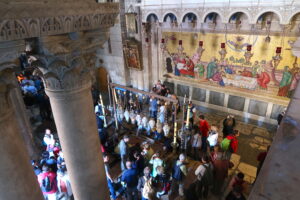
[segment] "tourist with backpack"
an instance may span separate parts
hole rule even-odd
[[[156,196],[159,200],[162,196],[167,195],[168,195],[169,190],[170,192],[171,186],[170,175],[166,172],[165,168],[161,166],[157,167],[157,173],[158,173],[154,180],[157,190]]]
[[[158,152],[156,153],[152,156],[152,157],[149,162],[152,166],[153,170],[152,171],[152,177],[154,177],[154,179],[157,175],[157,168],[158,166],[162,166],[164,165],[164,161],[160,158],[160,153]]]
[[[233,115],[229,115],[226,117],[227,118],[223,120],[223,138],[225,138],[234,131],[234,126],[235,128],[236,123],[235,119]]]
[[[56,173],[52,172],[47,165],[44,165],[42,168],[42,174],[41,172],[38,176],[38,181],[44,196],[45,200],[57,200],[57,193],[58,189],[57,188]]]
[[[199,129],[196,125],[191,132],[194,133],[192,137],[192,141],[191,139],[192,145],[193,159],[196,160],[200,160],[200,151],[202,143],[202,141]]]
[[[148,183],[148,181],[152,180],[150,173],[151,171],[149,167],[145,167],[143,171],[144,175],[143,176],[139,178],[137,188],[140,193],[141,193],[142,199],[143,200],[147,200],[149,199],[149,195],[151,191],[152,192],[150,188],[152,187],[152,183]]]
[[[73,199],[73,193],[72,191],[70,182],[69,177],[66,170],[61,169],[57,171],[57,184],[59,195],[58,193],[59,198],[57,199],[62,200],[69,200]]]
[[[126,163],[126,167],[127,169],[122,172],[121,180],[122,184],[126,189],[126,194],[127,198],[125,199],[130,200],[137,200],[138,198],[138,192],[137,188],[138,182],[138,174],[136,170],[132,166],[132,162],[128,161]]]
[[[206,155],[202,157],[202,163],[204,164],[199,165],[195,172],[195,174],[197,178],[197,187],[196,191],[198,191],[198,197],[202,199],[203,198],[207,198],[210,186],[214,185],[213,184],[213,167],[211,163],[209,161],[209,157]]]
[[[180,196],[182,196],[184,195],[183,191],[184,185],[184,180],[187,175],[187,170],[185,162],[185,158],[186,159],[184,154],[180,154],[179,156],[179,160],[177,160],[173,166],[172,177],[172,193],[174,193],[177,189],[178,186],[178,192]]]
[[[213,163],[214,180],[212,192],[216,195],[221,196],[225,188],[223,187],[226,179],[228,176],[228,170],[233,167],[233,163],[232,163],[228,160],[224,159],[223,154],[220,152],[218,152],[215,160]]]
[[[128,144],[129,140],[130,140],[128,135],[124,135],[123,138],[118,145],[118,149],[120,154],[121,160],[121,170],[124,171],[126,169],[125,166],[126,159],[128,155]]]
[[[241,192],[245,191],[246,189],[246,182],[244,180],[244,175],[245,177],[244,173],[240,172],[238,174],[233,177],[229,183],[229,184],[226,191],[228,191],[226,192],[227,194],[228,192],[229,191],[231,191],[235,188],[233,187],[239,186],[241,188]]]
[[[232,134],[230,134],[225,138],[223,140],[221,144],[221,148],[224,152],[225,159],[230,160],[231,158],[232,153],[236,153],[238,148],[238,142],[237,138],[240,134],[238,130],[234,130]]]

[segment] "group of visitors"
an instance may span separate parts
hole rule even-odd
[[[43,140],[43,144],[44,150],[39,161],[37,160],[32,160],[32,164],[33,168],[38,180],[41,189],[44,196],[45,200],[70,200],[74,199],[68,174],[64,158],[63,153],[60,147],[58,140],[55,139],[53,134],[51,133],[50,129],[46,129],[45,134]]]
[[[186,157],[184,154],[180,154],[177,161],[170,163],[166,162],[161,152],[154,152],[149,143],[145,142],[140,146],[129,147],[130,138],[128,135],[124,135],[118,146],[118,150],[121,156],[121,163],[122,173],[118,183],[118,178],[113,179],[109,166],[109,155],[105,153],[103,157],[104,159],[106,173],[107,177],[108,185],[112,199],[117,199],[118,196],[125,195],[127,200],[135,200],[140,199],[144,200],[153,199],[159,199],[163,196],[178,192],[178,194],[184,196],[183,187],[184,176],[187,176]]]
[[[40,77],[32,75],[32,73],[30,72],[19,73],[17,76],[18,82],[22,90],[21,89],[26,108],[30,111],[30,119],[34,122],[38,122],[47,121],[51,120],[51,115],[52,115],[50,103],[48,96],[45,93],[43,83]]]
[[[118,196],[125,195],[127,200],[136,199],[159,199],[165,195],[171,195],[175,193],[181,196],[187,196],[194,194],[198,198],[207,198],[210,188],[212,193],[219,196],[223,195],[226,190],[225,183],[228,178],[228,170],[234,165],[230,162],[231,154],[237,152],[239,131],[235,129],[235,121],[234,116],[229,115],[223,122],[223,140],[219,140],[218,125],[210,125],[202,113],[197,119],[193,121],[191,131],[192,135],[188,145],[188,149],[192,149],[185,154],[180,154],[177,161],[172,164],[165,159],[166,152],[154,152],[149,143],[135,145],[133,150],[129,147],[130,139],[130,135],[124,135],[117,147],[117,153],[119,153],[121,158],[121,166],[122,174],[118,182],[117,176],[114,180],[109,169],[109,155],[105,152],[104,159],[109,188],[112,199],[117,199]],[[243,178],[244,174],[240,173],[234,177],[227,188],[228,193],[226,199],[228,200],[245,199],[243,193],[245,189]],[[188,174],[187,165],[187,155],[196,160],[201,161],[201,165],[196,168],[195,173],[196,181],[190,186],[184,186],[185,178]],[[165,141],[171,138],[163,134],[162,138],[159,142],[165,147]],[[172,150],[171,142],[172,138],[169,145]]]

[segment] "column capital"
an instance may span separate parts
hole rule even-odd
[[[35,56],[36,60],[32,64],[35,68],[35,74],[40,76],[43,80],[44,84],[46,90],[55,92],[64,91],[64,92],[69,91],[77,90],[83,88],[91,86],[91,67],[86,61],[85,57],[76,55],[66,55],[64,59],[60,58],[56,56]]]

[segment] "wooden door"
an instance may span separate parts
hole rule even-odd
[[[108,90],[107,74],[107,72],[105,68],[104,67],[100,67],[99,69],[98,67],[97,76],[97,80],[98,88],[100,91],[101,92],[105,92],[105,94]]]

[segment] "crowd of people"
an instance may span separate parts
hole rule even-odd
[[[27,72],[19,73],[17,76],[18,82],[21,89],[25,105],[28,111],[30,111],[30,117],[31,121],[35,123],[38,122],[48,121],[52,119],[52,115],[50,103],[48,96],[45,93],[43,82],[42,82],[40,77],[32,75],[32,74],[33,73],[25,71]]]
[[[154,152],[149,143],[145,143],[140,146],[129,147],[130,140],[130,136],[124,135],[118,146],[118,152],[121,157],[121,164],[122,174],[119,180],[113,180],[108,167],[106,169],[109,189],[112,199],[116,199],[120,196],[125,195],[127,200],[136,199],[159,199],[165,195],[177,195],[184,196],[188,199],[195,199],[207,198],[210,188],[212,193],[218,196],[222,196],[226,190],[225,184],[228,175],[228,171],[233,165],[230,161],[231,154],[237,152],[237,138],[240,133],[236,130],[224,137],[220,144],[217,139],[218,134],[216,126],[210,127],[207,122],[199,122],[199,124],[207,124],[206,128],[196,125],[193,128],[193,136],[190,142],[189,148],[193,149],[192,154],[188,154],[181,153],[176,161],[172,163],[165,159],[166,152]],[[244,175],[240,173],[231,180],[227,189],[229,192],[226,197],[227,200],[245,199],[243,192],[245,189],[245,182],[243,179]],[[185,186],[185,179],[188,175],[188,162],[187,155],[191,159],[201,161],[201,163],[194,172],[195,182],[189,186]],[[105,153],[104,160],[107,166],[109,165],[109,155]],[[200,131],[207,130],[206,136]],[[200,120],[205,120],[202,115]],[[190,198],[189,195],[194,195]],[[229,116],[227,119],[233,116]]]
[[[39,160],[32,160],[32,165],[42,192],[44,196],[45,200],[70,200],[74,199],[72,190],[63,153],[60,147],[59,141],[54,136],[49,129],[45,129],[45,134],[43,140],[43,151]]]
[[[174,150],[172,145],[173,137],[170,133],[173,127],[167,123],[175,119],[169,119],[167,113],[161,119],[160,115],[161,109],[168,113],[168,108],[160,109],[167,106],[162,101],[151,96],[149,100],[149,118],[148,125],[143,125],[143,119],[139,125],[138,112],[135,118],[131,116],[127,122],[125,116],[119,121],[135,124],[137,129],[146,136],[151,138],[156,142],[162,145],[163,150],[154,152],[150,142],[137,143],[132,146],[131,141],[131,137],[128,133],[124,135],[116,147],[114,152],[107,151],[103,147],[105,167],[108,185],[112,200],[124,197],[129,200],[134,199],[140,199],[144,200],[153,199],[160,199],[167,196],[174,195],[184,196],[188,199],[204,199],[208,197],[209,191],[218,196],[226,196],[226,200],[232,200],[245,199],[243,193],[245,190],[244,174],[240,173],[233,177],[228,186],[224,185],[228,177],[228,171],[233,165],[230,161],[232,153],[237,153],[239,131],[235,129],[235,120],[234,116],[230,115],[223,121],[223,139],[220,140],[220,135],[218,131],[218,126],[214,124],[210,125],[203,114],[197,115],[197,110],[190,100],[190,125],[188,128],[189,135],[184,142],[187,143],[184,152],[180,147],[181,140],[179,136],[176,141],[179,145],[174,152],[183,151],[178,155],[176,162],[171,162],[166,158],[168,154]],[[110,171],[110,158],[115,153],[120,155],[122,175],[114,178]],[[196,179],[191,185],[185,185],[185,179],[189,175],[188,164],[191,159],[202,163],[195,169],[193,177]],[[167,97],[172,97],[171,91],[158,81],[154,86],[152,92]],[[99,104],[95,106],[95,112],[100,125],[98,127],[103,133],[103,116]],[[184,107],[185,116],[186,118],[188,110]],[[177,110],[172,109],[170,117],[174,111],[179,112]],[[163,124],[169,127],[161,126],[156,125]],[[100,133],[100,140],[104,137]]]
[[[176,140],[178,147],[173,147],[173,133],[174,112],[180,112],[180,106],[174,107],[168,105],[151,96],[148,100],[150,121],[143,121],[142,117],[138,118],[139,113],[127,121],[125,113],[123,118],[120,118],[120,122],[125,121],[135,124],[138,133],[151,138],[163,147],[161,151],[154,151],[150,142],[137,143],[132,146],[129,132],[123,136],[113,150],[108,150],[109,135],[104,123],[105,114],[98,100],[94,100],[96,117],[103,155],[106,175],[110,195],[113,200],[120,199],[135,200],[139,199],[146,200],[167,198],[169,196],[181,196],[187,199],[206,199],[210,193],[228,200],[241,200],[245,199],[244,193],[246,189],[243,173],[238,173],[228,182],[228,170],[234,166],[230,161],[232,153],[236,153],[238,149],[238,141],[239,131],[235,129],[236,123],[234,116],[228,115],[223,122],[222,134],[219,133],[219,126],[215,124],[210,125],[203,114],[197,115],[197,108],[189,100],[190,111],[187,110],[188,106],[183,107],[184,117],[190,112],[189,125],[187,129],[188,135],[183,142],[180,134]],[[50,129],[46,129],[43,141],[43,150],[40,160],[33,160],[32,165],[44,196],[46,200],[69,200],[74,199],[68,174],[62,151],[58,139],[51,133]],[[24,76],[20,74],[18,78],[26,102],[26,98],[34,99],[35,105],[26,105],[28,109],[39,107],[41,118],[48,121],[51,117],[51,110],[49,101],[43,90],[43,85],[39,78],[32,76]],[[111,172],[111,157],[115,157],[115,153],[119,154],[122,174],[117,176]],[[152,92],[167,97],[176,98],[160,81],[153,88]],[[197,161],[201,164],[191,171],[189,164],[191,160]],[[172,151],[177,158],[174,162],[166,159]],[[258,158],[261,167],[267,152],[263,152]],[[185,185],[187,177],[192,175],[195,180],[189,185]],[[185,149],[180,146],[182,142],[186,143]],[[40,98],[45,95],[44,103]],[[187,121],[183,121],[184,127]]]

